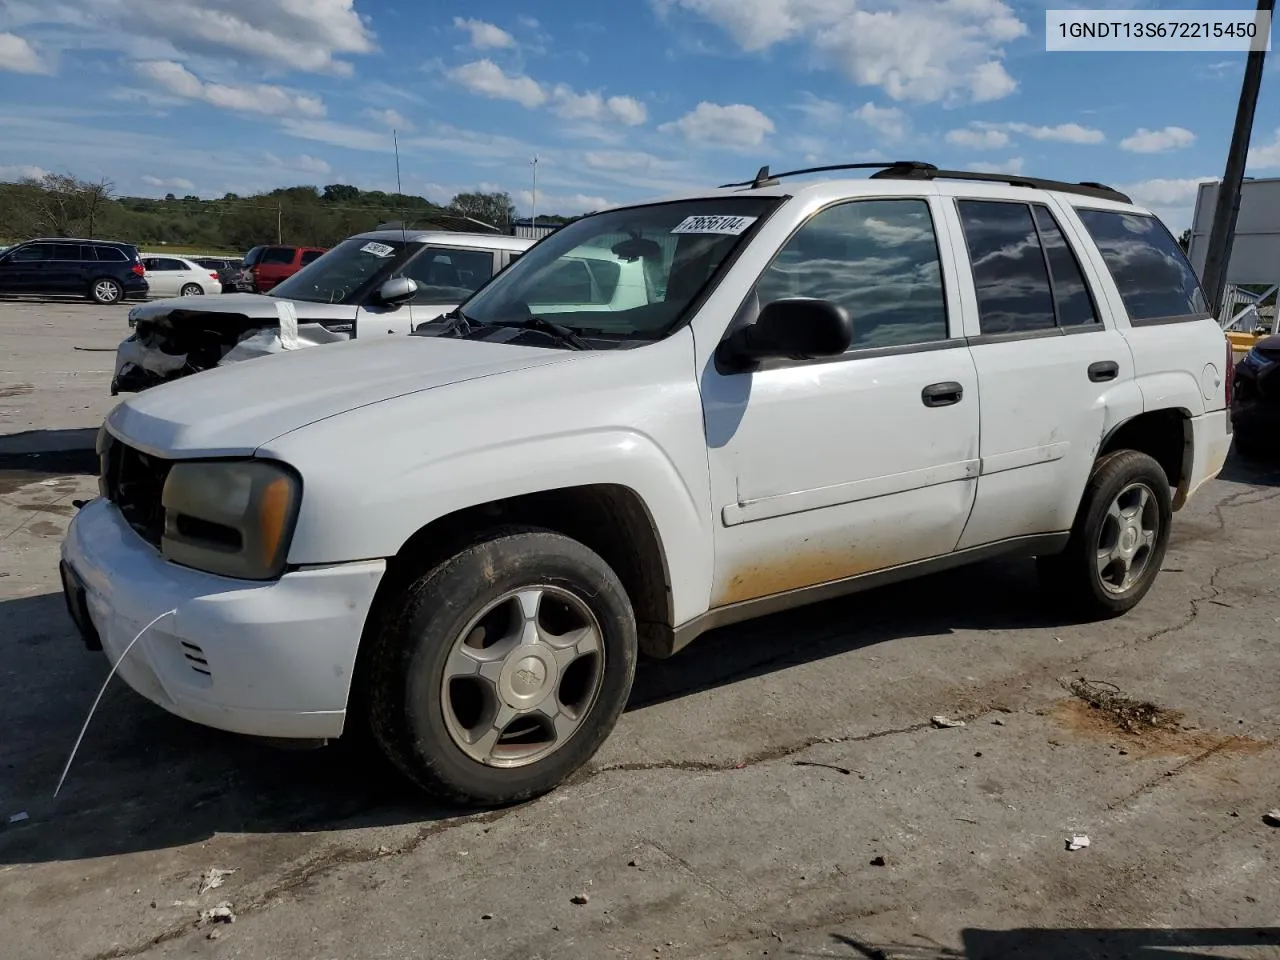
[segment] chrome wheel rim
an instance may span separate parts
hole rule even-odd
[[[1111,594],[1122,594],[1132,589],[1141,579],[1149,567],[1160,532],[1160,514],[1157,499],[1149,486],[1140,482],[1127,485],[1111,503],[1104,517],[1099,534],[1096,557],[1097,572],[1103,588]]]
[[[455,745],[472,760],[491,767],[514,768],[532,764],[559,750],[576,734],[596,703],[603,683],[605,659],[603,636],[598,620],[584,602],[570,592],[548,585],[531,585],[507,592],[489,604],[468,624],[451,646],[441,682],[441,700],[446,727]]]
[[[184,297],[198,295],[202,292],[198,286],[191,284],[183,287],[180,291],[180,296]]]
[[[95,288],[95,293],[98,299],[104,302],[114,302],[118,297],[118,292],[116,286],[112,283],[108,281],[100,281]]]

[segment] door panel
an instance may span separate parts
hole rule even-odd
[[[721,373],[711,360],[702,377],[714,512],[718,521],[712,606],[723,606],[950,553],[961,535],[975,495],[979,453],[978,382],[970,352],[961,336],[957,305],[950,284],[945,285],[929,202],[918,199],[853,200],[818,212],[788,240],[757,281],[735,325],[752,321],[760,306],[777,299],[808,296],[829,300],[849,311],[855,332],[851,350],[841,357],[814,362],[770,361],[747,373]]]

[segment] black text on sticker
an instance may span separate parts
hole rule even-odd
[[[672,230],[672,234],[707,234],[740,235],[754,223],[757,218],[748,216],[731,216],[701,215],[688,217]]]

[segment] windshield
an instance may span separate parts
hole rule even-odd
[[[318,303],[345,304],[353,302],[359,293],[374,279],[403,261],[406,245],[400,240],[376,241],[359,238],[351,238],[343,242],[274,287],[268,295],[286,299]]]
[[[724,197],[629,208],[589,216],[569,224],[541,241],[462,306],[468,321],[483,324],[521,325],[533,316],[556,323],[575,331],[637,339],[655,339],[665,336],[751,228],[779,203],[776,197]]]

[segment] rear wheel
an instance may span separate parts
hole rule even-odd
[[[202,295],[204,290],[199,285],[192,283],[183,286],[180,291],[180,296],[184,297]]]
[[[122,285],[113,279],[109,278],[101,278],[94,281],[90,288],[90,297],[95,303],[107,305],[118,303],[123,299],[124,293]]]
[[[1113,453],[1098,461],[1088,484],[1067,547],[1061,555],[1038,558],[1041,579],[1050,595],[1084,618],[1106,618],[1121,615],[1136,606],[1148,592],[1160,570],[1168,546],[1172,517],[1171,492],[1165,472],[1152,457],[1136,451],[1126,450]]]
[[[421,787],[456,802],[489,806],[521,801],[551,790],[591,758],[614,726],[629,695],[636,665],[637,641],[632,604],[616,575],[598,555],[576,541],[548,531],[519,529],[493,533],[416,578],[393,603],[386,629],[374,641],[366,690],[371,731],[392,762]]]

